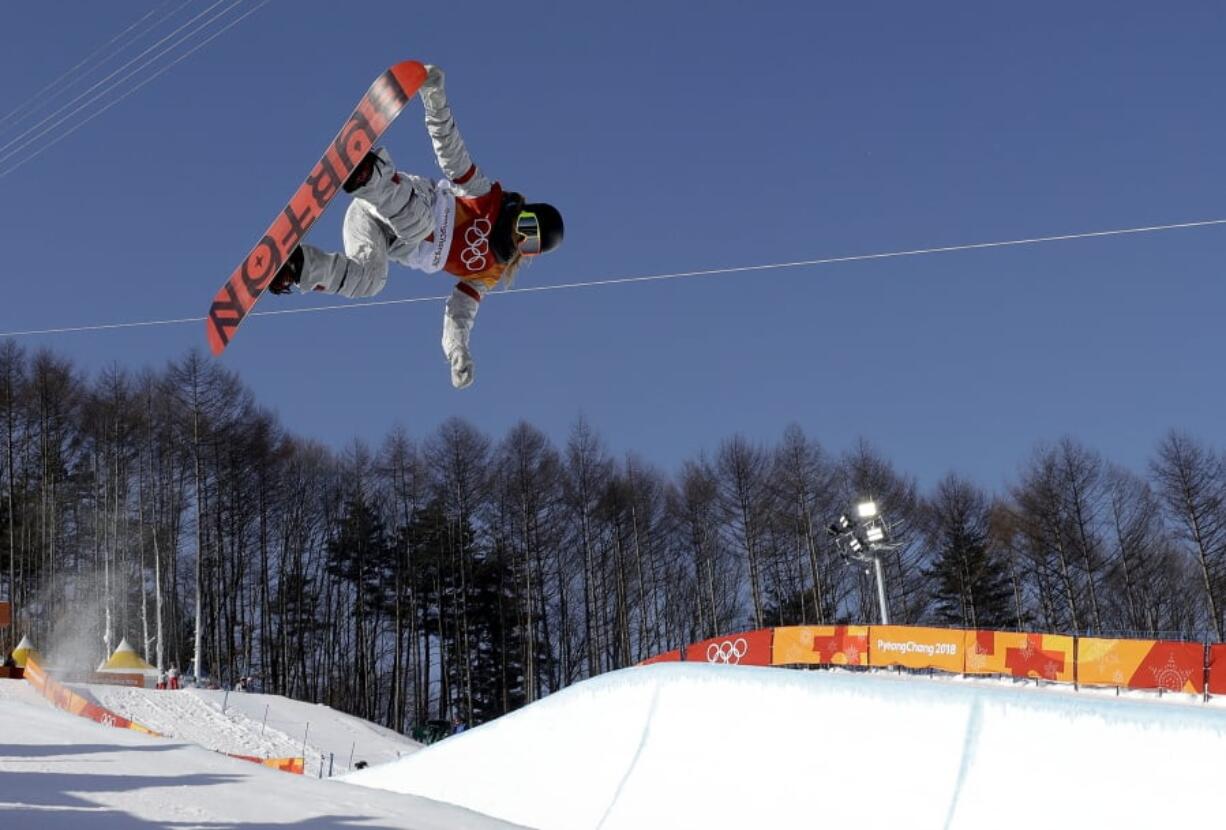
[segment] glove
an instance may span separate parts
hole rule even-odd
[[[451,368],[451,380],[454,387],[462,390],[472,384],[474,377],[474,370],[472,358],[467,348],[460,346],[452,350],[448,357]]]
[[[421,87],[422,90],[432,89],[443,90],[445,76],[443,71],[438,66],[430,64],[426,64],[427,76]]]
[[[445,78],[443,71],[439,67],[432,65],[426,65],[427,77],[420,87],[419,93],[425,106],[430,109],[438,110],[446,106],[446,97],[444,88]]]

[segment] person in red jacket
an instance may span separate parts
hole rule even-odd
[[[298,246],[274,277],[269,290],[282,295],[296,285],[300,291],[322,291],[350,297],[370,297],[380,292],[386,284],[389,260],[429,273],[444,271],[459,278],[445,307],[442,344],[456,389],[471,385],[475,372],[468,342],[482,296],[499,284],[508,286],[524,260],[558,248],[565,232],[561,213],[549,203],[529,202],[519,193],[504,190],[499,182],[489,179],[472,161],[452,115],[444,88],[444,75],[438,67],[428,66],[428,75],[420,90],[427,130],[445,178],[439,181],[397,170],[386,148],[376,148],[359,163],[343,186],[354,198],[344,217],[344,253],[328,252],[307,244]]]

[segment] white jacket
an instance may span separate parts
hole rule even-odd
[[[301,291],[322,291],[352,297],[370,297],[380,292],[386,284],[388,259],[427,273],[439,272],[447,262],[454,228],[456,196],[476,198],[489,193],[494,185],[472,161],[454,119],[442,85],[421,88],[426,124],[439,166],[447,178],[438,181],[397,170],[386,148],[375,150],[379,159],[369,181],[355,192],[344,221],[345,254],[329,253],[309,245],[303,245],[305,259],[299,286]],[[442,347],[449,360],[458,349],[467,349],[481,298],[488,289],[479,282],[461,282],[456,285],[445,306]]]

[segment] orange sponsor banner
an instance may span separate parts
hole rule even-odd
[[[776,665],[867,665],[869,626],[790,626],[774,628],[771,664]]]
[[[1211,695],[1226,695],[1226,644],[1214,644],[1209,646],[1208,651],[1209,666],[1208,675],[1208,690]]]
[[[1082,637],[1078,639],[1077,671],[1079,683],[1090,685],[1103,685],[1139,689],[1156,689],[1199,694],[1204,692],[1204,669],[1205,653],[1203,644],[1165,641],[1114,639]]]
[[[300,775],[304,774],[305,764],[305,759],[302,757],[290,757],[288,758],[270,758],[263,761],[263,765],[272,767],[281,771]]]
[[[79,682],[97,685],[129,686],[139,688],[145,687],[146,679],[144,675],[140,674],[100,673],[95,673],[87,675],[69,678],[70,682]]]
[[[766,628],[752,631],[732,634],[697,642],[686,647],[684,651],[684,659],[688,661],[733,665],[771,666],[773,629]]]
[[[969,674],[989,674],[1067,682],[1074,681],[1074,638],[1070,636],[1035,633],[1007,632],[984,630],[967,630],[965,634],[965,672]]]
[[[916,669],[931,669],[960,673],[964,667],[964,630],[905,626],[869,626],[869,665],[876,667],[899,666]]]
[[[46,696],[45,686],[47,678],[45,673],[33,658],[29,658],[26,663],[25,680],[38,692]]]
[[[639,665],[647,665],[664,662],[674,662],[682,660],[681,649],[666,652],[641,661]]]
[[[161,736],[144,726],[121,716],[90,701],[54,680],[38,664],[34,659],[29,658],[25,670],[25,679],[44,697],[57,707],[72,714],[86,718],[106,726],[129,729],[155,736]]]
[[[229,757],[262,765],[288,773],[302,775],[305,768],[305,759],[301,757],[266,758],[237,754],[224,753]]]

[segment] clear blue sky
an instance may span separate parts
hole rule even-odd
[[[443,66],[454,111],[476,161],[510,187],[560,206],[568,221],[565,247],[522,272],[520,285],[530,286],[1226,217],[1225,7],[1216,3],[839,4],[819,2],[334,3],[273,1],[0,182],[1,330],[203,316],[213,294],[293,192],[371,80],[386,66],[409,57]],[[926,485],[953,469],[995,488],[1009,480],[1037,442],[1072,434],[1116,461],[1140,468],[1170,426],[1221,445],[1225,228],[636,285],[488,297],[474,330],[475,387],[453,391],[440,349],[441,303],[250,319],[223,359],[292,430],[339,447],[357,435],[376,442],[398,421],[419,437],[458,414],[497,438],[522,418],[561,441],[582,412],[617,454],[632,449],[667,470],[737,432],[772,443],[793,420],[836,452],[863,436]],[[0,113],[7,113],[158,3],[125,1],[9,4],[0,35]],[[51,346],[86,367],[159,365],[205,343],[203,323],[23,339],[27,347]],[[385,139],[402,168],[438,175],[415,102]],[[396,268],[381,299],[447,294],[452,280]],[[340,246],[341,203],[313,231],[312,243]],[[318,298],[268,296],[259,309],[310,306]],[[194,0],[175,13],[181,22],[209,5]]]

